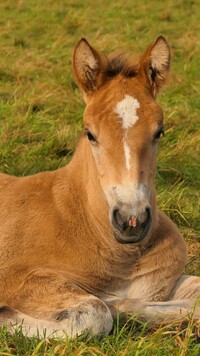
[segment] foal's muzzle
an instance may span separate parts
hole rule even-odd
[[[125,217],[123,213],[118,209],[117,208],[113,210],[112,217],[112,222],[113,230],[116,240],[120,243],[125,243],[123,244],[132,243],[136,243],[140,241],[145,238],[149,230],[151,224],[152,218],[151,209],[147,206],[137,217],[131,216]],[[130,222],[134,217],[134,224],[130,224]]]

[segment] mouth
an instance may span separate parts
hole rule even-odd
[[[140,220],[135,218],[136,217],[131,216],[128,222],[123,222],[120,215],[118,210],[113,211],[113,219],[112,221],[113,231],[116,241],[123,244],[137,243],[144,239],[147,235],[151,225],[152,219],[152,215],[150,209],[146,209],[146,217],[144,221],[140,222]],[[130,223],[133,219],[134,217],[134,222],[130,227]]]

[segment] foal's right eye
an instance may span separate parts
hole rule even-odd
[[[94,143],[97,142],[95,138],[92,133],[88,130],[86,128],[85,133],[87,136],[89,140],[90,141]]]
[[[164,135],[164,128],[162,127],[155,133],[154,137],[153,142],[156,143],[159,141],[161,135]]]

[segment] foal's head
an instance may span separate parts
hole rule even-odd
[[[160,137],[163,132],[163,114],[160,106],[156,103],[155,98],[159,89],[165,81],[169,69],[170,55],[168,44],[161,35],[153,45],[149,46],[137,65],[130,65],[122,56],[107,58],[102,56],[83,39],[78,44],[74,52],[74,70],[78,84],[82,91],[87,105],[85,110],[84,119],[85,140],[87,140],[89,149],[93,158],[99,181],[109,207],[109,216],[116,239],[122,243],[138,242],[146,236],[151,225],[153,214],[153,208],[155,204],[154,180],[156,165],[156,148]]]

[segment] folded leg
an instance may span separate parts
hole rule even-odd
[[[74,337],[86,331],[92,335],[109,333],[112,327],[113,320],[109,308],[101,300],[94,296],[89,294],[71,282],[67,280],[65,275],[58,272],[42,271],[38,270],[30,273],[27,277],[23,284],[10,298],[5,304],[0,305],[0,325],[6,325],[10,331],[14,329],[13,325],[22,325],[23,331],[26,335],[31,336],[38,334],[42,337],[51,335],[58,336],[68,335],[70,337]]]
[[[195,320],[200,321],[200,277],[188,276],[181,276],[177,282],[169,300],[160,302],[152,302],[144,301],[137,299],[129,299],[123,300],[112,306],[111,307],[112,314],[114,315],[118,312],[128,314],[137,315],[139,319],[143,319],[152,321],[153,323],[158,324],[165,322],[172,322],[176,320],[180,320],[187,319],[190,315]]]

